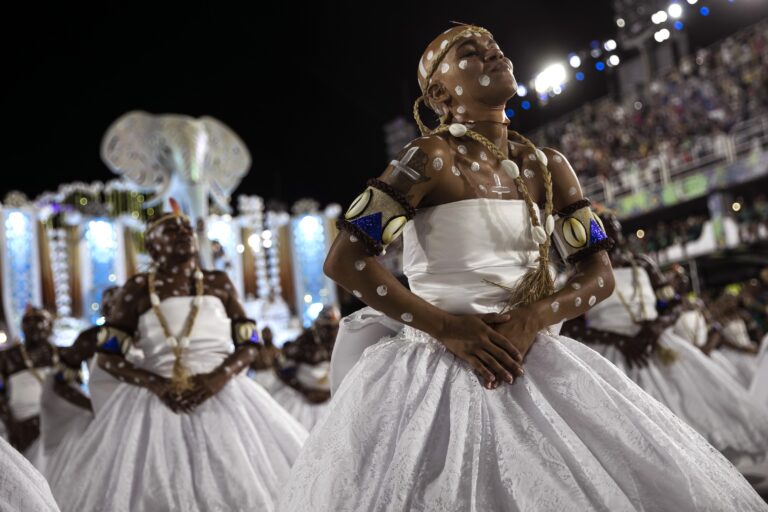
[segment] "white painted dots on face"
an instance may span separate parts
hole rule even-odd
[[[582,302],[582,299],[580,297],[576,297],[575,302],[574,300],[574,305],[577,307],[581,306]]]
[[[458,96],[460,96],[463,94],[463,90],[462,86],[458,85],[455,87],[455,91]]]
[[[471,166],[471,170],[474,172],[478,172],[480,170],[480,166],[478,162],[472,162]]]
[[[467,150],[466,146],[462,145],[459,145],[457,148],[458,152],[463,155],[465,155],[467,154]]]
[[[488,158],[486,153],[483,151],[481,151],[479,157],[480,155],[480,159],[484,161],[487,161]]]
[[[366,268],[366,262],[363,260],[357,260],[354,264],[356,270],[361,271]]]
[[[458,106],[457,111],[459,114],[463,114],[466,113],[466,109],[463,105],[459,105],[461,106]]]
[[[355,297],[359,299],[360,298],[362,298],[362,293],[357,290],[353,290],[353,292],[352,292]]]
[[[588,303],[590,307],[595,305],[597,301],[597,300],[596,296],[593,295],[589,297]]]
[[[456,176],[460,176],[460,172],[458,168],[456,166],[452,166],[452,173]]]
[[[604,287],[605,283],[604,279],[602,276],[598,276],[597,281],[599,287],[602,288]]]
[[[467,67],[467,60],[463,59],[459,62],[459,64],[458,65],[461,70],[465,70]]]
[[[553,301],[550,306],[553,312],[558,312],[560,307],[560,303],[557,301]]]
[[[386,296],[388,292],[388,289],[386,285],[381,285],[376,288],[376,291],[379,296]]]
[[[404,322],[408,323],[412,322],[413,318],[413,315],[410,313],[406,313],[408,312],[401,314],[401,318]]]
[[[485,75],[481,75],[479,79],[479,84],[480,82],[481,86],[485,87],[489,86],[491,81],[489,76]]]
[[[443,159],[438,157],[433,160],[432,165],[435,170],[440,171],[443,167]]]
[[[441,66],[441,73],[445,74],[446,73],[449,71],[450,67],[451,66],[447,63],[443,63]]]

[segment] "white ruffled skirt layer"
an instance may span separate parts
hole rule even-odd
[[[564,337],[541,335],[526,358],[526,375],[514,384],[490,391],[481,386],[471,368],[446,351],[442,345],[420,332],[407,327],[399,335],[368,348],[334,395],[328,415],[315,427],[295,465],[277,510],[285,512],[305,511],[532,511],[547,510],[570,511],[677,511],[768,510],[767,506],[734,467],[702,437],[647,394],[608,361],[583,344]]]
[[[204,403],[191,414],[175,414],[154,395],[145,389],[127,384],[119,384],[107,402],[73,449],[68,465],[71,471],[62,470],[50,486],[64,512],[99,511],[271,511],[287,480],[290,469],[307,435],[306,430],[275,402],[263,388],[242,375],[235,378],[215,396]]]
[[[0,439],[0,512],[18,512],[22,511],[47,512],[58,512],[59,509],[54,500],[48,484],[43,476],[17,451],[7,443],[4,439]]]
[[[284,383],[280,382],[273,389],[272,395],[275,400],[310,432],[314,427],[328,412],[330,401],[318,404],[308,402],[302,394]]]
[[[651,357],[648,366],[628,368],[623,355],[612,345],[590,345],[619,368],[645,391],[670,409],[673,413],[691,426],[734,463],[755,462],[762,460],[768,453],[768,412],[755,405],[742,385],[734,380],[725,369],[687,341],[667,330],[662,335],[659,341],[662,345],[677,352],[678,359],[667,366],[656,357]]]

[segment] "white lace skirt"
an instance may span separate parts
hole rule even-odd
[[[51,485],[55,497],[64,511],[103,511],[116,512],[139,511],[273,511],[277,498],[286,482],[290,469],[307,435],[306,430],[275,402],[264,389],[241,374],[227,384],[218,394],[204,403],[191,414],[176,414],[146,389],[120,383],[74,449],[67,467]]]
[[[48,484],[42,475],[18,452],[8,444],[5,440],[0,438],[0,512],[18,512],[22,511],[47,512],[58,512],[59,509],[54,500]]]
[[[309,431],[326,415],[329,409],[330,401],[318,404],[309,403],[302,394],[284,383],[281,382],[273,388],[273,398],[287,411]]]
[[[643,391],[609,362],[581,343],[564,337],[540,336],[526,358],[526,377],[492,391],[482,387],[471,369],[423,333],[407,327],[399,335],[369,348],[341,385],[332,400],[329,414],[315,427],[295,465],[278,506],[278,511],[393,511],[619,511],[768,510],[766,505],[736,469],[698,434]]]
[[[669,365],[662,363],[656,356],[650,359],[647,367],[627,369],[624,356],[612,345],[593,345],[594,348],[623,371],[645,391],[665,405],[674,413],[705,437],[710,443],[736,464],[747,462],[760,462],[768,453],[768,411],[756,406],[745,388],[731,377],[725,369],[687,341],[667,330],[661,336],[660,343],[678,353],[678,359]]]

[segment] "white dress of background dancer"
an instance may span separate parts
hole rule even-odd
[[[4,439],[0,438],[0,512],[58,512],[59,508],[53,498],[47,481],[22,455],[8,444]]]
[[[144,388],[121,382],[73,450],[70,468],[78,468],[78,473],[52,483],[54,493],[64,510],[177,510],[181,511],[246,510],[271,510],[307,432],[259,386],[241,373],[232,379],[224,388],[189,414],[174,412]],[[202,303],[183,360],[192,374],[205,373],[219,366],[230,352],[232,344],[229,319],[220,298],[203,294]],[[170,376],[175,358],[157,318],[151,309],[140,316],[138,344],[145,353],[136,365],[157,375]],[[164,298],[160,307],[171,328],[180,331],[195,297]]]
[[[672,327],[663,333],[658,341],[660,345],[677,353],[676,361],[664,364],[655,354],[649,358],[647,366],[627,366],[625,357],[616,346],[609,344],[590,345],[623,371],[645,391],[658,400],[708,439],[710,443],[734,462],[739,462],[745,457],[755,459],[763,458],[768,450],[768,414],[752,403],[742,387],[725,370],[687,340],[676,335]],[[655,306],[656,297],[647,272],[640,266],[614,269],[616,287],[613,295],[584,314],[590,329],[634,337],[641,328],[634,321],[655,320],[658,316]]]
[[[750,339],[746,324],[744,320],[740,318],[734,318],[724,322],[722,329],[722,336],[725,337],[728,343],[733,345],[738,348],[731,347],[727,344],[721,344],[717,350],[726,359],[737,369],[739,382],[748,390],[754,378],[757,368],[758,361],[755,353],[746,350],[754,350],[755,345]]]
[[[273,398],[309,431],[328,413],[330,403],[329,399],[320,403],[312,403],[299,391],[278,379],[271,390]],[[300,385],[305,389],[326,393],[330,392],[330,384],[329,379],[330,363],[325,361],[314,365],[303,363],[297,363],[295,377]]]

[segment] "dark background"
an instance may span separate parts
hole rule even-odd
[[[254,156],[254,165],[236,193],[256,194],[290,203],[302,197],[346,204],[387,162],[382,126],[399,114],[407,116],[418,91],[415,67],[426,44],[449,26],[451,20],[480,24],[491,30],[513,63],[519,82],[527,81],[551,60],[564,60],[569,52],[588,48],[590,40],[614,38],[617,30],[610,0],[568,1],[505,1],[471,2],[332,2],[304,7],[295,2],[178,4],[175,8],[166,3],[102,2],[98,8],[79,7],[72,2],[27,5],[22,12],[2,16],[3,80],[2,110],[6,127],[0,196],[17,188],[32,197],[70,181],[106,181],[114,177],[99,159],[99,140],[110,123],[129,109],[215,116],[230,126],[243,138]],[[686,27],[693,49],[713,42],[767,14],[768,2],[760,0],[708,1],[696,5],[709,5],[712,12],[706,19],[687,12]],[[518,112],[513,121],[518,129],[527,130],[612,90],[610,74],[586,70],[586,81],[576,82],[546,106],[522,112],[517,98],[509,104]]]

